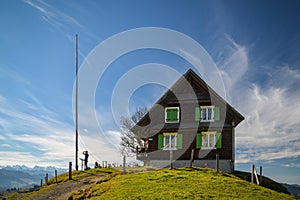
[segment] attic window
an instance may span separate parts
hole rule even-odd
[[[178,123],[179,121],[179,107],[166,107],[165,110],[165,122],[168,123]]]
[[[195,112],[195,120],[198,121],[205,122],[209,122],[219,120],[219,107],[215,106],[199,106],[201,107],[196,107]]]
[[[201,107],[201,117],[202,121],[212,121],[214,117],[214,113],[213,110],[214,106],[209,106],[207,107]]]

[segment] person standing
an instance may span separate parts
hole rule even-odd
[[[88,151],[83,151],[84,159],[84,170],[87,170],[88,168],[88,158],[89,156]]]

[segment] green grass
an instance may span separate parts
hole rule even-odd
[[[251,183],[247,182],[250,177],[249,173],[241,172],[237,172],[233,174],[217,173],[214,170],[202,168],[184,168],[171,170],[167,169],[148,171],[148,168],[126,168],[129,173],[123,174],[120,172],[121,168],[101,168],[84,171],[73,171],[72,180],[69,180],[68,173],[62,174],[58,176],[58,183],[66,184],[87,178],[104,177],[87,189],[74,193],[69,199],[147,199],[294,199],[293,196],[274,191],[274,189],[282,192],[286,192],[279,184],[267,178],[263,178],[264,187]],[[30,199],[37,197],[50,190],[54,190],[56,183],[55,177],[49,180],[49,185],[43,187],[38,191],[31,193],[23,194],[13,193],[6,199]],[[273,188],[273,190],[268,189],[263,187]]]
[[[37,190],[37,191],[21,194],[17,192],[12,193],[4,197],[8,200],[23,199],[30,199],[50,190],[52,190],[56,183],[60,183],[71,182],[77,181],[88,177],[96,177],[103,176],[111,174],[118,174],[119,170],[112,168],[98,168],[96,169],[92,169],[85,171],[73,171],[72,174],[72,180],[69,180],[69,173],[64,173],[57,176],[57,182],[56,181],[55,177],[49,179],[48,184],[46,187],[45,185]]]
[[[95,168],[97,169],[92,169],[84,171],[73,171],[72,174],[72,180],[69,180],[69,174],[68,172],[60,175],[58,175],[57,179],[57,183],[65,182],[70,181],[77,181],[87,177],[94,176],[98,176],[115,173],[119,171],[118,170],[113,168]],[[48,181],[49,186],[50,185],[56,183],[56,181],[55,176]]]
[[[112,176],[108,177],[105,181],[94,185],[88,189],[76,193],[72,195],[72,199],[83,199],[87,198],[96,199],[294,199],[292,196],[274,191],[240,179],[233,175],[222,173],[216,173],[215,171],[208,169],[194,169],[185,168],[181,169],[170,170],[166,169],[149,172],[135,173]]]

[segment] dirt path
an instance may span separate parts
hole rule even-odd
[[[81,180],[71,182],[67,182],[49,185],[50,186],[43,186],[46,187],[50,187],[52,188],[47,191],[42,192],[35,196],[31,196],[27,199],[34,200],[43,200],[47,199],[64,200],[68,199],[71,195],[73,193],[79,190],[81,190],[89,187],[93,184],[100,181],[100,180],[104,178],[104,176],[97,177],[93,176],[94,177],[88,177]]]

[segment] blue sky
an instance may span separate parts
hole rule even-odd
[[[192,38],[204,48],[215,63],[223,81],[227,101],[243,114],[246,118],[236,129],[236,155],[237,169],[249,171],[252,163],[263,165],[265,174],[277,181],[300,184],[300,141],[299,137],[300,127],[299,121],[300,115],[300,68],[300,1],[167,1],[83,1],[5,0],[0,3],[0,165],[26,164],[30,166],[39,165],[53,165],[65,167],[69,161],[74,160],[74,125],[72,109],[73,90],[75,75],[75,34],[79,34],[79,64],[83,64],[86,58],[97,45],[114,35],[131,29],[147,27],[160,27],[180,32]],[[170,67],[181,74],[193,66],[181,57],[168,52],[155,49],[144,49],[126,53],[112,62],[99,81],[95,96],[95,105],[80,105],[80,151],[87,149],[91,152],[91,161],[97,160],[122,161],[117,146],[119,140],[119,130],[118,125],[111,113],[111,97],[115,86],[124,75],[137,66],[149,63],[159,63]],[[155,84],[147,84],[137,89],[126,106],[131,112],[139,106],[151,106],[162,94],[166,88]],[[89,119],[86,113],[95,113],[103,131],[98,134],[97,123]]]

